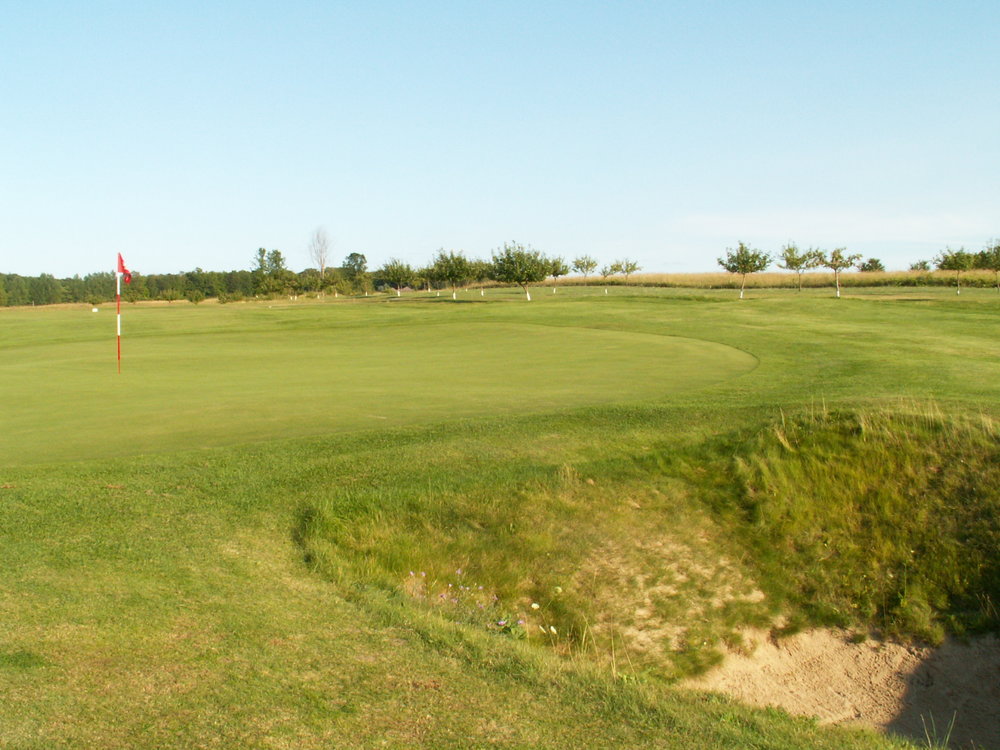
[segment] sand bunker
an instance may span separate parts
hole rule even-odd
[[[969,748],[971,743],[986,749],[1000,750],[1000,640],[994,637],[977,638],[966,643],[950,641],[937,648],[870,640],[854,644],[843,631],[813,630],[775,641],[763,633],[751,633],[746,641],[758,644],[750,656],[731,654],[720,667],[700,677],[686,681],[684,686],[724,693],[748,704],[780,707],[791,713],[816,717],[823,723],[866,725],[925,742],[925,730],[942,742],[954,717],[949,745]]]

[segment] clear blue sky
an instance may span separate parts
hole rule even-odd
[[[333,239],[332,260],[362,251],[373,269],[392,256],[421,265],[441,247],[484,258],[508,239],[563,257],[634,258],[649,272],[717,271],[716,258],[739,241],[773,252],[788,240],[829,249],[842,245],[901,269],[950,245],[977,250],[1000,229],[1000,1],[929,2],[438,2],[0,2],[0,272],[65,276],[112,269],[117,251],[133,269],[146,273],[250,268],[257,248],[280,249],[293,270],[307,268],[309,235],[322,225]]]

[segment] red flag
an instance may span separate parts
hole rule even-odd
[[[122,274],[125,282],[128,285],[131,281],[131,272],[125,267],[122,255],[118,252],[118,265],[117,269],[118,273]]]

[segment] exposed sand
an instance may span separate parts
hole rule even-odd
[[[721,666],[703,676],[685,681],[684,686],[724,693],[745,703],[762,706],[777,706],[794,714],[815,716],[823,723],[852,723],[873,727],[925,742],[925,726],[930,736],[942,741],[954,716],[949,745],[956,748],[977,746],[991,750],[1000,750],[1000,641],[995,637],[978,638],[963,644],[950,640],[937,649],[868,639],[862,643],[851,643],[846,633],[829,630],[812,630],[775,641],[765,633],[749,633],[746,642],[758,644],[750,655],[730,654]]]

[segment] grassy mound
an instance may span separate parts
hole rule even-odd
[[[874,626],[896,636],[915,636],[936,642],[946,634],[1000,628],[1000,434],[995,423],[987,418],[947,417],[932,409],[922,411],[874,410],[842,411],[791,419],[716,451],[731,454],[714,462],[721,478],[708,493],[716,510],[758,562],[762,586],[793,604],[813,622]]]

